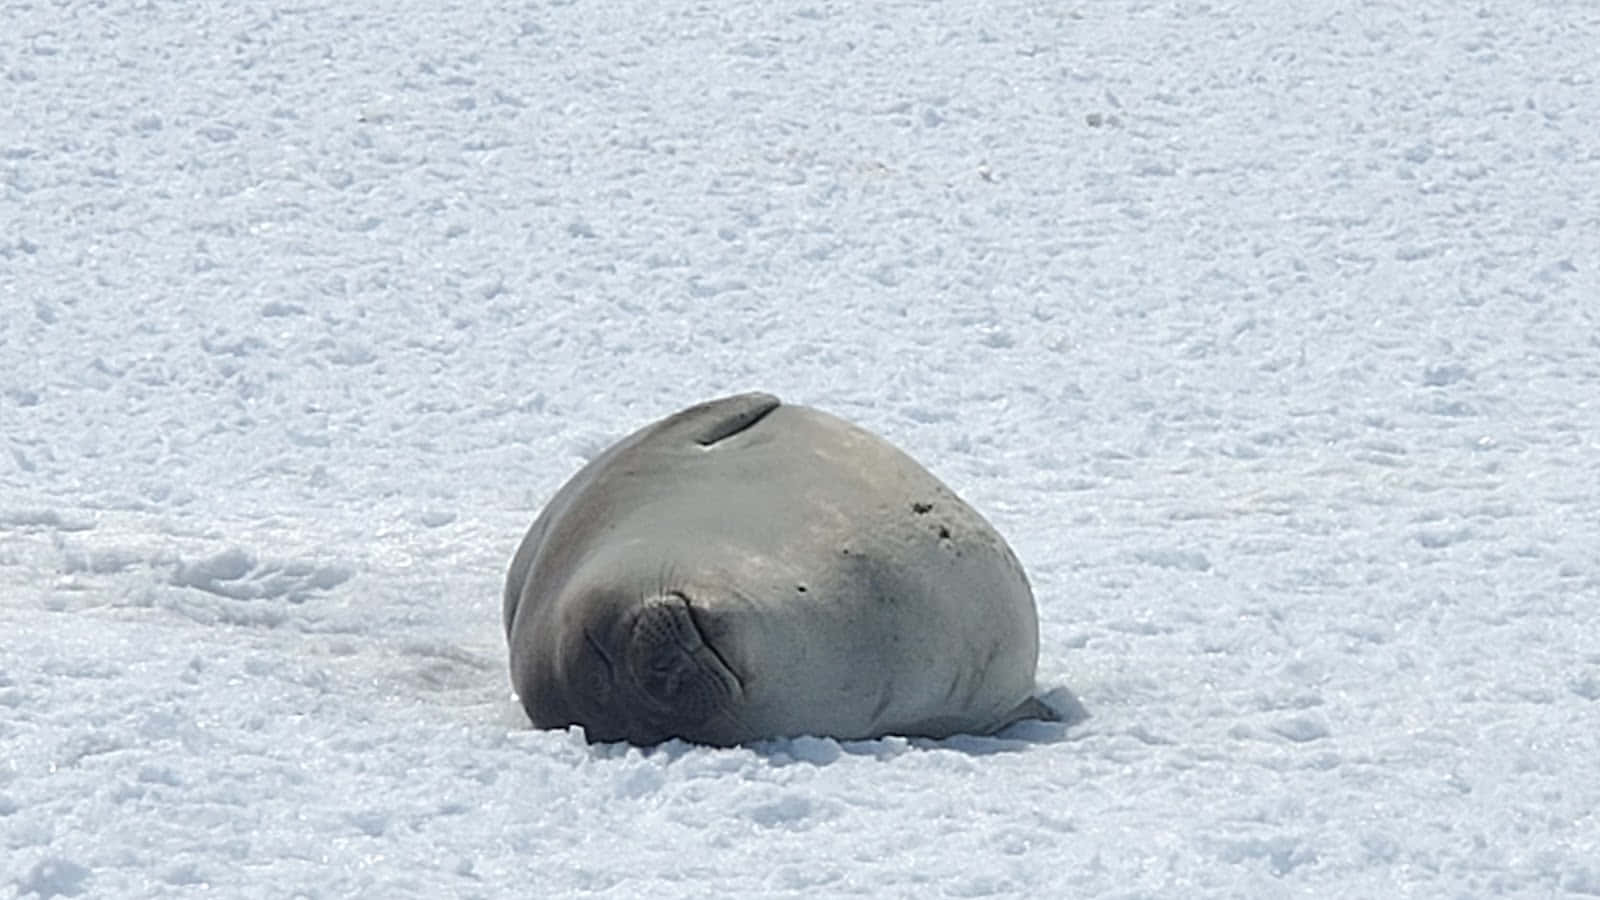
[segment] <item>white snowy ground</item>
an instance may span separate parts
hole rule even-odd
[[[989,896],[1478,897],[1600,895],[1600,6],[1588,2],[1303,4],[1247,2],[737,4],[717,2],[433,4],[22,3],[5,4],[0,64],[0,896],[36,897]],[[611,439],[685,403],[753,387],[839,412],[902,444],[992,518],[1030,569],[1042,617],[1041,687],[1071,687],[1094,716],[1077,726],[1025,724],[998,738],[847,743],[808,738],[743,749],[588,747],[577,733],[530,731],[509,693],[498,616],[501,575],[521,532],[556,486]]]

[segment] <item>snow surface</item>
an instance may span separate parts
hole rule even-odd
[[[47,3],[7,2],[0,63],[0,897],[444,897],[605,896],[1543,897],[1600,893],[1600,8],[1588,2],[1290,4],[1173,2],[549,3]],[[848,416],[906,448],[992,518],[1028,566],[1041,607],[1041,687],[1074,690],[1094,717],[1075,726],[1025,724],[999,737],[845,743],[808,737],[741,749],[588,747],[577,733],[531,731],[509,693],[497,602],[505,564],[544,498],[611,439],[691,401],[755,387]]]

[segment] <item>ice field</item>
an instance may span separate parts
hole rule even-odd
[[[1600,6],[1584,3],[811,3],[80,3],[8,2],[0,65],[0,897],[479,898],[525,897],[1555,897],[1600,895]],[[499,603],[506,563],[542,502],[586,460],[635,427],[693,401],[755,388],[848,417],[906,449],[993,521],[1026,565],[1041,612],[1040,690],[1070,689],[1092,718],[943,741],[801,738],[733,748],[589,746],[578,732],[533,731],[510,692]]]

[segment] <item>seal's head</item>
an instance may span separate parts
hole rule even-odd
[[[557,687],[522,699],[531,719],[541,728],[580,723],[591,741],[623,740],[645,746],[676,737],[703,743],[723,744],[736,742],[736,706],[743,692],[740,678],[713,642],[722,630],[715,615],[695,605],[688,590],[671,589],[641,597],[612,594],[599,603],[592,596],[569,606],[567,612],[582,621],[561,621],[553,657],[532,662],[552,667],[551,678],[540,681]]]

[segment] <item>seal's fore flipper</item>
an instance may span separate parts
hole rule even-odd
[[[781,404],[778,398],[766,393],[753,392],[722,398],[693,406],[660,423],[662,432],[672,432],[683,436],[701,446],[709,447],[750,427]]]

